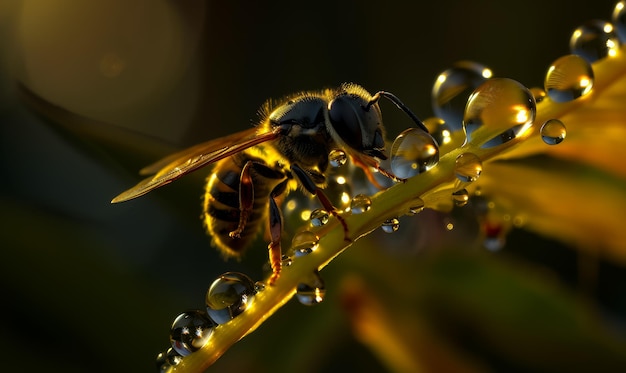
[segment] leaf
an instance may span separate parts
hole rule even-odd
[[[609,173],[584,165],[557,160],[547,157],[535,157],[516,161],[491,163],[486,168],[485,176],[481,181],[482,192],[507,211],[511,211],[516,219],[520,220],[523,227],[549,237],[554,237],[571,246],[595,253],[602,257],[626,264],[626,231],[622,223],[626,217],[626,180]]]
[[[374,244],[360,246],[358,255],[347,254],[343,270],[347,267],[361,274],[357,281],[350,279],[343,289],[347,311],[356,334],[387,363],[391,371],[410,371],[402,362],[408,360],[424,371],[486,371],[532,371],[551,372],[574,371],[620,371],[626,364],[626,338],[614,331],[612,327],[592,305],[563,287],[544,271],[483,253],[449,250],[437,254],[413,256],[399,255],[394,258]]]
[[[175,150],[173,145],[161,139],[108,123],[102,122],[73,113],[43,98],[23,84],[18,84],[20,99],[31,110],[78,149],[82,149],[84,153],[96,158],[101,162],[106,158],[112,158],[129,169],[134,173],[147,164]]]

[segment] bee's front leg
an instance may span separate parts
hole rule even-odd
[[[334,216],[342,224],[344,232],[344,240],[347,242],[351,242],[349,235],[349,230],[346,222],[342,216],[338,212],[321,188],[316,185],[307,172],[296,164],[292,164],[291,169],[298,179],[303,187],[309,192],[317,197],[324,209]]]

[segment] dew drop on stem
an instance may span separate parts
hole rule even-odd
[[[400,178],[408,178],[427,171],[436,165],[439,160],[439,152],[437,143],[429,133],[417,128],[411,128],[402,132],[394,141],[391,148],[391,168],[393,173]]]
[[[594,81],[594,75],[591,65],[582,57],[575,55],[566,55],[556,60],[548,69],[544,82],[544,87],[549,98],[553,101],[559,103],[568,102],[588,94],[592,89]]]
[[[540,130],[541,137],[544,142],[549,145],[555,145],[561,143],[565,139],[566,135],[566,128],[564,124],[560,120],[556,119],[550,119],[543,124]]]
[[[182,356],[186,356],[200,349],[206,344],[216,325],[214,321],[209,318],[205,312],[197,310],[192,310],[181,313],[174,321],[171,327],[170,334],[170,341],[173,349]]]
[[[237,272],[227,272],[215,280],[208,289],[206,296],[206,300],[207,312],[211,319],[220,324],[226,323],[245,311],[253,300],[255,292],[255,284],[247,275]]]
[[[320,303],[324,300],[325,294],[325,286],[324,282],[320,276],[318,271],[315,271],[310,275],[302,282],[297,285],[296,292],[296,297],[301,304],[311,306]]]

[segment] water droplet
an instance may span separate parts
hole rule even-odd
[[[174,321],[171,327],[170,334],[170,341],[173,349],[182,356],[186,356],[198,350],[204,346],[212,333],[213,329],[216,325],[204,312],[196,310],[191,310],[180,314]]]
[[[314,209],[310,214],[310,220],[312,225],[318,227],[326,224],[329,220],[329,213],[326,211],[322,209]]]
[[[621,42],[626,43],[626,1],[621,0],[617,3],[613,11],[611,19],[614,26],[617,34]]]
[[[574,31],[570,39],[570,49],[571,53],[582,57],[591,63],[608,56],[615,56],[619,50],[620,42],[612,24],[605,21],[597,20],[593,20],[585,23]]]
[[[437,77],[432,90],[432,105],[435,115],[445,121],[453,131],[462,130],[462,125],[463,115],[467,100],[472,92],[493,75],[490,69],[478,63],[467,61],[461,61],[456,63],[449,69],[443,72]]]
[[[542,88],[536,87],[534,87],[529,89],[534,98],[537,104],[541,102],[545,99],[547,95],[544,89]]]
[[[545,77],[544,86],[548,96],[553,101],[559,103],[567,102],[578,98],[590,92],[592,88],[594,80],[594,75],[591,66],[586,60],[579,56],[575,55],[566,55],[556,60],[549,68]]]
[[[458,179],[464,182],[472,182],[478,179],[478,178],[482,172],[482,163],[479,157],[472,153],[463,153],[456,158],[455,163],[455,174]]]
[[[206,295],[206,299],[207,313],[216,323],[221,324],[225,323],[237,316],[246,310],[254,297],[255,291],[255,287],[254,283],[249,277],[242,273],[234,272],[227,272],[215,280],[211,285]]]
[[[550,119],[543,124],[540,131],[542,139],[546,144],[550,145],[554,145],[558,144],[562,142],[566,136],[566,128],[564,124],[560,120],[556,119]]]
[[[399,228],[400,224],[399,225],[399,220],[396,218],[391,218],[393,219],[389,219],[384,222],[383,223],[381,227],[384,232],[387,233],[392,233],[396,232]]]
[[[176,352],[173,348],[169,348],[166,352],[162,352],[157,355],[156,362],[157,368],[159,372],[167,372],[171,367],[179,364],[182,360],[182,356]]]
[[[353,214],[358,214],[363,213],[367,211],[371,208],[371,200],[368,196],[361,194],[357,194],[359,195],[354,196],[352,200],[350,205],[350,209]]]
[[[467,190],[465,189],[461,189],[461,190],[454,192],[452,195],[455,205],[459,207],[465,206],[468,202],[469,200],[469,194]]]
[[[264,290],[265,290],[266,285],[265,283],[261,281],[256,281],[254,285],[254,292],[257,293],[261,292]]]
[[[156,365],[159,372],[165,372],[170,366],[168,362],[167,361],[167,356],[166,352],[160,352],[157,356],[156,361]]]
[[[434,139],[426,132],[417,128],[411,128],[402,132],[394,141],[391,148],[391,168],[393,173],[400,178],[408,178],[424,172],[436,165],[439,160],[439,156],[438,147]]]
[[[282,267],[287,267],[291,266],[293,262],[291,257],[286,255],[282,255],[281,259],[281,263]]]
[[[333,149],[329,154],[329,162],[332,168],[333,167],[338,167],[345,164],[347,160],[347,156],[345,152],[343,150],[339,149]]]
[[[506,78],[494,78],[485,82],[474,91],[467,102],[463,121],[468,142],[486,148],[494,147],[507,142],[525,133],[530,127],[535,119],[536,105],[533,95],[525,86],[514,80]]]
[[[324,298],[325,294],[325,285],[317,270],[303,282],[297,285],[296,294],[297,299],[301,304],[308,305],[314,305],[322,302]]]
[[[319,237],[315,234],[309,231],[303,231],[298,233],[293,237],[291,250],[293,251],[293,255],[296,257],[304,256],[316,250],[318,246],[319,241]]]
[[[448,231],[452,231],[454,228],[454,222],[452,221],[447,221],[443,224],[445,224],[445,229]]]
[[[424,210],[425,205],[424,201],[420,198],[417,198],[417,199],[413,201],[413,203],[411,207],[409,207],[409,214],[411,215],[415,215],[419,213]]]

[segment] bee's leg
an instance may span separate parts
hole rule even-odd
[[[249,160],[243,167],[240,175],[239,192],[239,202],[240,216],[237,228],[228,234],[232,238],[240,238],[241,234],[245,228],[246,223],[253,208],[254,198],[254,191],[252,179],[250,172],[253,162]]]
[[[282,219],[280,210],[276,202],[276,198],[282,194],[286,189],[289,179],[285,179],[272,190],[269,197],[269,232],[271,240],[268,246],[270,266],[272,270],[272,274],[269,280],[269,284],[272,286],[279,277],[282,267],[282,252],[280,240],[281,240],[282,228]]]
[[[393,174],[393,173],[382,168],[376,160],[369,156],[353,154],[351,157],[353,164],[354,164],[363,170],[365,174],[368,179],[376,188],[381,189],[385,189],[375,178],[373,172],[372,174],[371,168],[375,168],[380,174],[388,178],[397,182],[406,182],[406,179],[400,178]]]
[[[309,192],[317,197],[324,209],[336,217],[343,227],[344,231],[344,240],[351,243],[348,226],[343,217],[339,215],[337,209],[332,204],[321,188],[317,186],[308,173],[296,164],[292,164],[291,169],[298,179],[303,187]]]

